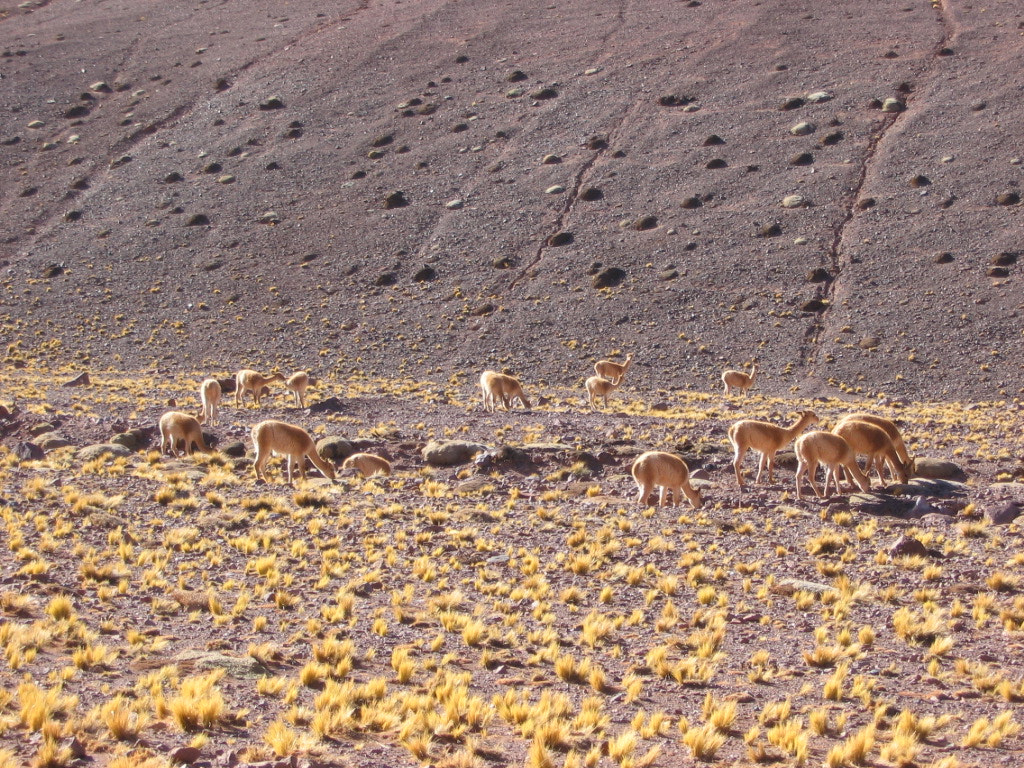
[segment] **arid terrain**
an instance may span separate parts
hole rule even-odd
[[[1024,558],[1017,515],[1024,504],[1024,301],[1020,286],[1024,7],[1014,0],[974,4],[962,0],[549,2],[83,2],[34,0],[0,7],[0,552],[0,766],[496,766],[633,768],[688,765],[1015,766],[1024,750]],[[915,463],[907,484],[872,478],[872,492],[796,499],[792,448],[784,448],[773,480],[754,484],[755,455],[746,455],[747,489],[737,487],[727,429],[740,418],[790,425],[807,409],[829,430],[843,414],[868,410],[898,423]],[[156,421],[171,408],[199,414],[198,384],[245,368],[314,374],[306,409],[275,383],[259,411],[224,400],[219,423],[202,428],[214,451],[180,458],[161,454]],[[339,473],[286,486],[279,458],[257,484],[250,429],[267,417],[307,428]],[[647,449],[683,456],[705,503],[664,508],[638,503],[629,465]],[[485,412],[477,381],[485,368],[519,376],[534,408]],[[591,411],[582,387],[599,358],[634,362],[607,405]],[[339,464],[354,449],[386,455],[394,473],[362,479]],[[748,396],[722,394],[721,372],[758,365]],[[465,442],[460,460],[443,465],[430,452],[447,441]]]

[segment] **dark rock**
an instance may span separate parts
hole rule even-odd
[[[191,215],[186,223],[186,226],[205,226],[210,224],[210,221],[207,215],[200,213]]]
[[[515,260],[508,256],[503,256],[497,258],[492,261],[492,266],[498,269],[508,269],[515,265]]]
[[[548,100],[556,98],[559,94],[554,88],[542,88],[530,94],[530,97],[536,100]]]
[[[266,111],[277,110],[285,108],[285,104],[283,100],[280,96],[274,95],[258,103],[258,108],[262,111]]]
[[[71,380],[65,382],[63,386],[68,387],[85,386],[89,386],[91,382],[88,372],[83,372]]]
[[[597,151],[603,150],[608,148],[608,143],[606,138],[602,136],[592,136],[587,141],[585,145],[587,149]]]
[[[389,210],[404,207],[410,205],[403,191],[395,191],[386,196],[383,205],[384,208]]]
[[[202,169],[204,173],[211,174],[215,174],[221,172],[223,168],[222,164],[218,162],[210,162]]]
[[[805,100],[800,97],[791,97],[784,100],[780,105],[779,109],[782,111],[790,111],[801,107],[805,105]]]
[[[943,264],[950,263],[954,261],[954,257],[952,253],[948,252],[941,252],[936,254],[933,260],[935,264]]]
[[[574,240],[574,235],[572,232],[564,231],[550,236],[547,241],[547,245],[553,247],[557,247],[571,244]]]
[[[427,282],[435,280],[437,277],[437,273],[435,269],[429,265],[425,265],[413,275],[413,280],[416,282]]]
[[[826,300],[818,298],[813,298],[803,303],[800,308],[801,312],[814,313],[818,313],[823,312],[829,308],[829,302]]]
[[[346,409],[343,403],[337,396],[331,396],[310,405],[308,409],[310,414],[331,413],[337,413],[342,412]]]
[[[817,267],[807,273],[806,280],[812,283],[818,283],[829,282],[833,279],[828,270],[822,267]]]
[[[680,96],[676,94],[669,94],[658,97],[658,105],[666,107],[672,107],[685,106],[691,103],[693,99],[686,96]]]
[[[162,179],[163,183],[174,183],[182,181],[185,177],[180,173],[175,171],[167,174]]]
[[[586,187],[579,193],[579,199],[586,201],[595,201],[600,200],[604,197],[604,193],[597,187]]]
[[[242,442],[237,440],[227,442],[220,447],[219,451],[225,455],[234,458],[239,458],[245,456],[246,452],[246,445]]]
[[[722,145],[726,143],[725,140],[716,134],[712,134],[705,139],[703,143],[704,146]]]
[[[638,231],[643,231],[653,229],[658,226],[658,220],[656,216],[648,215],[649,216],[644,216],[637,219],[631,224],[632,228]]]
[[[994,267],[996,266],[987,268],[986,274],[988,277],[997,278],[1004,278],[1009,276],[1010,272],[1008,268],[1004,267]]]
[[[85,105],[76,105],[66,110],[63,115],[65,119],[74,119],[83,118],[89,115],[91,111],[89,107]]]
[[[1016,252],[1002,252],[992,257],[989,263],[994,266],[1001,266],[1005,267],[1015,265],[1020,255]]]
[[[924,544],[915,538],[907,535],[902,535],[891,545],[887,549],[888,554],[893,557],[933,556],[933,552],[927,548]]]
[[[777,222],[767,224],[759,225],[756,232],[756,236],[762,238],[775,237],[782,234],[782,230],[781,225]]]
[[[966,473],[955,463],[948,461],[923,457],[918,457],[913,460],[913,476],[918,478],[948,480],[966,480]]]
[[[844,137],[844,133],[841,131],[833,131],[826,134],[819,139],[819,144],[823,146],[831,146],[839,143]]]
[[[325,460],[337,463],[342,462],[350,456],[357,452],[355,445],[350,441],[344,438],[337,436],[328,436],[317,441],[316,446],[317,451]]]
[[[813,154],[806,152],[793,155],[789,160],[789,164],[795,166],[803,166],[812,165],[814,162]]]
[[[34,443],[25,441],[20,441],[13,446],[13,454],[21,461],[40,460],[45,457],[45,452],[40,446]]]
[[[715,158],[708,161],[704,166],[708,169],[720,169],[728,167],[727,162],[723,159],[719,158]]]
[[[916,174],[910,178],[909,183],[911,187],[918,188],[931,185],[931,180],[927,176],[920,174]]]
[[[1021,514],[1022,510],[1022,506],[1021,502],[1010,500],[998,506],[986,509],[984,515],[991,525],[1006,525],[1017,519]]]
[[[996,195],[995,200],[996,205],[1005,206],[1015,205],[1019,203],[1021,199],[1019,193],[1012,191],[1007,192],[1003,192]]]
[[[623,269],[616,267],[609,267],[598,272],[592,279],[592,284],[594,288],[599,289],[615,287],[621,284],[626,279],[626,273]]]
[[[861,198],[861,199],[857,201],[856,206],[859,210],[866,210],[876,205],[876,200],[872,197]]]
[[[43,279],[51,279],[64,274],[65,270],[64,265],[52,264],[44,268],[42,275]]]
[[[376,137],[371,141],[371,146],[377,148],[389,145],[395,140],[392,134],[384,134]]]
[[[698,197],[694,196],[690,196],[682,200],[680,204],[683,209],[693,209],[700,208],[703,204],[702,200]]]
[[[516,69],[511,72],[506,76],[505,81],[511,83],[520,82],[528,79],[528,75],[521,70]]]
[[[386,272],[381,274],[374,280],[373,285],[380,287],[385,287],[395,285],[398,281],[398,275],[393,272]]]
[[[63,217],[65,221],[72,222],[77,221],[81,219],[83,215],[83,211],[75,209],[75,210],[66,211]]]
[[[454,466],[469,463],[478,454],[487,450],[487,446],[477,443],[462,441],[430,441],[422,450],[423,461],[432,466]]]

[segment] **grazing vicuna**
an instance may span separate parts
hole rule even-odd
[[[176,411],[170,411],[163,414],[159,421],[159,430],[161,438],[160,445],[161,454],[168,452],[177,459],[178,455],[177,441],[181,440],[184,445],[184,450],[187,455],[191,455],[193,442],[202,451],[207,453],[211,450],[205,443],[202,433],[199,420],[189,414]]]
[[[760,482],[761,475],[767,465],[769,483],[774,482],[773,474],[775,454],[792,441],[808,426],[818,422],[818,417],[812,411],[804,410],[797,421],[791,428],[783,428],[767,422],[752,420],[740,420],[729,428],[728,436],[734,450],[734,459],[733,464],[737,481],[741,490],[745,487],[741,465],[747,449],[752,449],[760,454],[758,468],[755,483]]]
[[[667,493],[672,493],[673,504],[678,506],[684,493],[694,509],[701,508],[703,501],[699,493],[690,483],[688,467],[682,459],[673,454],[657,451],[650,451],[639,455],[631,466],[631,473],[638,486],[637,503],[646,504],[647,499],[656,486],[660,486],[659,499],[659,506],[665,506]]]
[[[594,364],[595,373],[600,377],[609,380],[617,386],[620,385],[632,362],[632,353],[626,355],[625,362],[621,364],[606,360],[601,360]]]
[[[822,431],[816,431],[801,436],[796,440],[795,449],[798,460],[798,467],[796,473],[796,490],[797,500],[802,498],[802,478],[806,475],[814,493],[819,498],[823,498],[828,491],[830,479],[834,484],[837,494],[841,492],[838,473],[840,467],[846,468],[863,492],[870,491],[870,482],[857,465],[854,451],[846,441],[838,435]],[[826,466],[824,492],[819,490],[815,481],[815,475],[819,464]]]
[[[385,475],[391,475],[391,464],[384,458],[374,454],[364,453],[357,453],[348,457],[343,463],[342,469],[355,468],[363,478],[379,473]]]
[[[334,467],[318,455],[313,438],[301,427],[274,420],[264,420],[252,428],[252,438],[256,454],[254,465],[257,480],[266,482],[264,468],[273,453],[284,456],[286,461],[288,485],[292,485],[292,465],[297,464],[300,477],[304,480],[306,476],[305,459],[309,458],[325,477],[333,482],[335,478]]]
[[[309,374],[304,371],[299,371],[289,377],[285,382],[286,388],[293,393],[297,407],[301,409],[306,407],[304,399],[306,390],[311,383]]]
[[[735,370],[727,370],[722,373],[721,379],[725,388],[725,394],[729,395],[732,390],[739,390],[745,398],[748,390],[754,386],[756,380],[757,366],[756,363],[752,365],[750,374]]]
[[[873,414],[862,412],[857,412],[843,416],[836,425],[853,420],[867,422],[883,429],[891,440],[901,463],[909,470],[913,464],[908,451],[899,429],[893,421]]]
[[[222,388],[218,380],[214,378],[207,378],[200,384],[200,398],[202,406],[202,412],[198,420],[200,424],[216,425],[217,421],[218,411],[222,395]]]
[[[509,375],[493,371],[485,371],[481,374],[480,383],[485,410],[493,412],[500,400],[506,412],[510,410],[512,404],[517,398],[527,410],[531,409],[531,404],[524,394],[521,383],[515,378]]]
[[[882,467],[884,463],[888,464],[891,477],[901,483],[907,483],[907,470],[900,458],[892,440],[884,429],[869,422],[853,419],[842,419],[831,432],[845,439],[855,454],[864,454],[868,457],[864,472],[869,473],[873,464],[874,465],[880,481],[884,482]]]
[[[596,399],[602,397],[605,408],[608,405],[607,400],[608,394],[615,390],[618,385],[614,382],[599,376],[591,376],[586,380],[585,385],[590,405],[593,410],[598,410]]]
[[[243,406],[245,393],[251,391],[255,407],[259,409],[263,388],[274,382],[282,382],[286,379],[283,374],[279,372],[266,377],[251,369],[241,369],[236,374],[235,405],[239,408]]]

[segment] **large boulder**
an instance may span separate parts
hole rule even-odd
[[[325,460],[338,463],[343,461],[356,452],[356,448],[352,442],[339,436],[327,436],[317,441],[316,446],[317,451]]]
[[[114,443],[102,443],[87,446],[82,448],[76,452],[76,458],[84,462],[91,461],[107,454],[117,457],[124,456],[130,456],[133,452],[125,446]]]
[[[924,457],[918,457],[913,460],[913,468],[912,475],[919,478],[949,480],[964,480],[967,476],[958,465],[949,461]]]
[[[488,450],[486,445],[464,441],[430,441],[423,449],[422,454],[424,461],[430,466],[454,466],[469,463],[478,453]]]

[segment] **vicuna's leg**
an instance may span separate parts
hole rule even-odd
[[[659,501],[658,506],[662,507],[666,506],[666,499],[668,488],[666,485],[660,485],[659,488]]]

